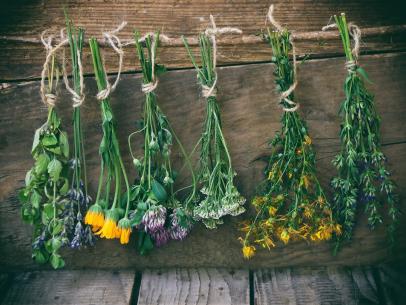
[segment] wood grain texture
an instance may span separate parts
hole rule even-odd
[[[226,305],[249,305],[249,280],[248,271],[240,270],[236,271],[221,269],[172,269],[170,270],[147,270],[143,272],[140,292],[138,299],[138,305],[213,305],[217,304]]]
[[[352,269],[332,267],[322,267],[316,268],[294,268],[262,270],[254,272],[254,296],[255,300],[254,304],[259,305],[273,304],[274,305],[306,305],[310,304],[314,305],[329,304],[339,305],[380,304],[378,294],[377,286],[373,277],[371,268],[358,268]]]
[[[15,275],[11,286],[7,291],[1,303],[0,304],[5,305],[90,305],[129,305],[135,276],[134,272],[126,271],[115,272],[101,271],[44,271],[40,272],[30,272],[20,273]]]
[[[58,34],[60,28],[64,26],[63,6],[67,8],[75,23],[85,28],[87,37],[94,35],[101,37],[101,32],[114,29],[124,20],[128,21],[128,25],[119,35],[124,39],[131,39],[134,27],[143,33],[159,29],[169,37],[177,37],[181,35],[194,36],[208,26],[210,13],[216,17],[217,26],[229,26],[241,28],[244,35],[258,35],[264,27],[264,22],[270,1],[262,0],[234,0],[167,0],[163,1],[121,0],[88,1],[84,0],[56,0],[52,1],[40,0],[29,1],[23,0],[1,1],[0,8],[0,80],[6,80],[39,77],[45,53],[41,44],[13,41],[13,37],[28,41],[38,39],[42,31],[52,27]],[[402,1],[397,0],[387,1],[374,0],[362,1],[351,1],[327,0],[312,2],[301,0],[288,1],[278,0],[272,2],[276,7],[275,17],[282,25],[286,25],[290,30],[298,32],[320,31],[332,15],[346,12],[349,20],[363,27],[406,24],[406,18],[401,7]],[[219,64],[242,63],[269,60],[269,47],[264,43],[245,44],[238,41],[219,46]],[[404,50],[406,46],[406,34],[401,33],[364,38],[362,47],[364,51]],[[342,53],[342,47],[338,37],[334,40],[303,40],[297,42],[297,52],[302,55],[307,54],[319,56]],[[160,53],[161,62],[170,67],[190,67],[191,65],[183,46],[163,47]],[[124,71],[132,71],[137,68],[134,47],[127,47],[126,52]],[[106,58],[108,71],[115,71],[117,67],[117,58],[110,49]],[[84,62],[86,71],[93,74],[89,52],[86,48]]]
[[[270,252],[262,250],[249,262],[242,259],[237,223],[249,216],[249,212],[239,217],[226,219],[225,224],[213,232],[198,225],[184,242],[172,242],[144,257],[136,255],[134,239],[128,246],[120,246],[117,241],[99,240],[95,248],[82,250],[78,252],[66,250],[65,255],[68,268],[117,268],[136,267],[141,268],[156,267],[226,267],[233,268],[250,267],[254,268],[279,266],[344,265],[372,264],[385,260],[405,259],[406,245],[406,214],[401,215],[398,247],[392,255],[387,254],[385,227],[381,226],[373,232],[369,232],[365,217],[361,216],[356,228],[353,242],[336,257],[331,256],[330,244],[317,244],[295,243],[285,247],[281,245]],[[30,236],[30,227],[21,222],[16,192],[22,186],[26,171],[33,165],[30,150],[34,130],[46,119],[46,110],[40,101],[38,81],[18,83],[10,83],[7,89],[0,90],[0,203],[0,267],[12,269],[21,268],[39,268],[31,261]],[[219,100],[223,114],[224,132],[230,148],[233,164],[237,172],[236,183],[244,195],[250,198],[262,176],[263,162],[257,161],[268,154],[267,142],[279,127],[281,110],[277,104],[277,95],[274,89],[272,64],[254,64],[244,66],[224,67],[219,69]],[[306,61],[299,69],[299,84],[296,94],[302,106],[300,110],[308,124],[317,153],[319,175],[324,186],[328,186],[330,179],[335,172],[330,162],[339,149],[339,119],[337,112],[343,97],[342,87],[345,76],[344,62],[342,58]],[[406,80],[404,76],[406,68],[406,53],[364,56],[360,60],[373,82],[371,89],[376,95],[377,107],[382,119],[382,141],[389,160],[388,165],[398,186],[401,199],[406,197],[406,126],[403,121],[406,114]],[[204,111],[204,102],[198,99],[199,92],[194,70],[170,71],[161,77],[157,92],[159,102],[187,150],[191,152],[200,134]],[[111,101],[118,123],[119,138],[128,173],[132,179],[135,174],[129,158],[127,146],[127,135],[135,129],[134,121],[140,118],[142,99],[139,74],[126,74],[122,79]],[[101,134],[99,104],[93,97],[96,93],[95,80],[89,77],[86,81],[87,99],[83,107],[87,159],[89,163],[90,191],[95,192],[99,165],[98,148]],[[61,99],[58,103],[58,109],[65,125],[70,133],[71,102],[65,90],[61,90]],[[174,166],[179,169],[181,162],[180,153],[174,148]],[[187,177],[183,172],[179,179],[181,184],[187,183]],[[141,148],[141,143],[139,138],[134,144],[134,149]],[[403,199],[402,210],[406,203]]]

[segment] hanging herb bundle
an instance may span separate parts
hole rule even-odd
[[[212,229],[223,223],[222,217],[228,215],[237,216],[245,211],[243,206],[245,199],[240,194],[234,184],[233,179],[236,174],[233,170],[229,151],[223,134],[220,110],[216,97],[217,88],[216,87],[217,78],[216,67],[216,34],[232,32],[240,33],[240,30],[231,28],[216,28],[213,17],[214,16],[210,16],[214,28],[207,29],[205,33],[201,33],[198,38],[200,50],[201,62],[201,67],[198,66],[189,46],[185,38],[182,38],[191,60],[197,72],[198,81],[202,87],[203,96],[206,98],[206,116],[203,129],[203,132],[199,141],[201,145],[198,180],[202,187],[200,191],[203,198],[200,202],[194,209],[194,217],[204,223],[206,227]]]
[[[121,156],[119,145],[116,133],[116,124],[109,101],[109,95],[115,88],[119,80],[119,73],[115,82],[111,87],[108,82],[97,41],[94,37],[89,40],[99,94],[97,96],[100,101],[100,105],[102,116],[102,124],[103,136],[100,144],[99,151],[101,158],[100,174],[97,193],[95,202],[89,209],[85,218],[85,223],[91,225],[93,231],[102,238],[111,239],[118,238],[122,244],[128,243],[131,230],[130,222],[128,218],[129,207],[130,203],[129,198],[129,185],[128,180]],[[119,55],[120,63],[119,72],[121,71],[122,59],[122,53],[121,44],[118,38],[111,33],[104,33],[108,41]],[[126,189],[125,198],[121,201],[122,184],[124,179]],[[110,194],[111,188],[114,189],[112,201]]]
[[[369,93],[365,85],[365,80],[368,80],[366,73],[358,64],[358,55],[360,35],[360,30],[355,25],[347,24],[345,14],[334,16],[343,44],[347,60],[348,75],[345,81],[344,88],[346,97],[341,106],[340,113],[343,120],[340,133],[341,143],[341,151],[332,162],[338,168],[338,176],[333,179],[332,183],[335,193],[334,197],[335,211],[343,228],[343,233],[337,240],[335,251],[336,253],[342,242],[351,239],[358,205],[362,204],[365,212],[368,216],[368,224],[372,230],[383,221],[382,209],[384,201],[388,206],[388,213],[390,222],[388,226],[389,242],[393,246],[395,229],[398,219],[397,197],[394,192],[395,184],[390,178],[390,174],[386,167],[386,158],[381,150],[380,135],[380,119],[375,108],[373,95]],[[356,44],[351,51],[350,33]]]
[[[46,123],[36,130],[31,152],[35,162],[34,166],[26,173],[25,186],[18,195],[22,203],[22,219],[34,227],[33,233],[32,256],[36,262],[41,263],[49,262],[56,269],[64,266],[64,261],[59,253],[60,248],[69,242],[64,233],[65,229],[64,216],[67,200],[65,199],[69,189],[68,172],[69,145],[67,135],[62,129],[61,121],[55,110],[56,90],[60,74],[56,62],[55,53],[64,43],[52,47],[52,38],[46,40],[41,38],[47,50],[47,57],[42,74],[41,89],[41,96],[48,109],[48,117]],[[45,84],[45,79],[48,72],[48,85]]]
[[[159,32],[154,35],[149,34],[140,39],[139,32],[135,32],[135,43],[143,75],[143,81],[142,90],[145,95],[143,118],[141,122],[141,129],[131,134],[128,139],[130,151],[132,155],[134,165],[140,176],[131,188],[131,201],[135,208],[130,217],[131,224],[139,229],[138,247],[142,255],[152,249],[154,245],[158,247],[167,243],[170,239],[181,240],[187,236],[192,226],[191,212],[196,190],[195,177],[190,163],[182,145],[171,127],[167,118],[158,105],[155,92],[158,82],[157,76],[166,70],[163,66],[155,64],[156,57],[159,40]],[[171,158],[171,149],[174,139],[178,144],[184,156],[193,180],[192,191],[183,203],[175,197],[174,184],[177,174],[172,167]],[[144,137],[144,156],[138,160],[131,151],[131,138],[138,133],[142,133]]]
[[[69,241],[70,248],[78,248],[88,245],[92,246],[94,243],[94,237],[90,227],[84,224],[83,214],[87,211],[91,198],[88,194],[87,185],[86,164],[84,146],[80,107],[84,101],[83,88],[84,90],[81,62],[82,50],[84,38],[84,30],[80,28],[75,28],[66,14],[66,27],[72,61],[72,72],[74,88],[71,88],[65,72],[64,75],[65,84],[68,90],[72,94],[73,106],[73,158],[69,161],[71,169],[71,185],[67,195],[69,200],[65,212],[65,234]]]
[[[269,18],[278,31],[271,32],[268,27],[268,39],[273,51],[272,61],[275,65],[274,75],[277,89],[281,94],[281,99],[280,103],[284,111],[282,117],[282,130],[278,132],[270,144],[272,152],[265,170],[266,179],[259,188],[259,193],[251,202],[256,214],[253,220],[244,222],[241,229],[246,235],[241,239],[243,246],[243,256],[248,259],[254,255],[256,250],[255,244],[270,249],[276,246],[276,241],[279,240],[286,244],[290,241],[299,240],[307,240],[312,241],[329,240],[334,234],[339,235],[342,228],[334,221],[331,207],[316,176],[315,155],[310,137],[305,123],[297,111],[299,105],[295,102],[294,91],[296,84],[296,61],[290,32],[280,26],[272,17],[273,7],[270,7]],[[293,56],[293,64],[289,59],[289,54],[292,50]]]

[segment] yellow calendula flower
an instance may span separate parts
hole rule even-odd
[[[269,207],[268,211],[270,216],[274,216],[276,214],[277,210],[278,209],[272,206],[270,207]]]
[[[131,226],[131,221],[126,217],[125,217],[119,221],[118,224],[118,230],[120,234],[119,239],[120,237],[120,243],[123,244],[128,244],[129,242],[130,235],[132,231]]]
[[[273,171],[269,171],[268,176],[268,180],[272,180],[273,176],[274,176],[274,172]]]
[[[89,208],[85,216],[85,224],[90,225],[91,225],[94,232],[100,229],[104,224],[104,212],[102,208],[99,204],[95,203],[90,207]]]
[[[290,171],[288,174],[288,178],[291,179],[293,175]]]
[[[306,189],[308,189],[310,184],[310,182],[308,176],[304,175],[301,178],[301,184],[303,184]]]
[[[335,227],[335,231],[337,235],[341,235],[342,233],[342,226],[340,224],[336,224]]]
[[[271,247],[275,247],[276,246],[272,239],[268,237],[265,237],[264,240],[264,242],[268,248],[269,250]]]
[[[324,198],[322,197],[324,196],[319,196],[317,200],[317,202],[321,205],[323,205],[325,202]]]
[[[283,230],[280,234],[279,238],[280,236],[280,239],[285,243],[283,244],[287,244],[289,242],[290,236],[289,232],[287,230]]]
[[[312,142],[311,138],[307,135],[305,135],[304,138],[304,142],[306,145],[310,145]]]
[[[109,210],[106,214],[106,218],[104,224],[101,229],[97,232],[95,234],[100,236],[102,238],[111,239],[118,238],[118,234],[119,230],[117,226],[117,220],[118,218],[115,212],[111,210]]]
[[[305,207],[303,215],[307,218],[311,218],[313,214],[313,212],[309,207]]]
[[[242,248],[243,256],[245,259],[249,259],[255,255],[256,248],[253,246],[245,246]]]

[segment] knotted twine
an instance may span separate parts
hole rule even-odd
[[[225,27],[217,28],[214,19],[213,15],[210,15],[211,27],[206,28],[205,35],[211,40],[212,44],[213,54],[212,59],[213,57],[213,63],[214,77],[215,75],[214,81],[211,87],[201,84],[202,90],[202,94],[206,99],[210,97],[215,97],[217,93],[216,85],[217,81],[217,74],[216,70],[217,58],[217,48],[216,35],[232,33],[241,34],[243,33],[240,29],[231,27]]]
[[[52,91],[52,87],[47,93],[45,82],[47,71],[49,71],[49,65],[51,60],[56,52],[61,48],[68,44],[68,39],[61,39],[60,43],[52,47],[52,43],[54,36],[50,34],[46,39],[45,36],[48,30],[44,30],[41,35],[41,40],[46,50],[46,56],[41,75],[40,92],[41,98],[44,104],[50,107],[54,107],[56,100],[56,95]],[[61,31],[61,37],[63,34]],[[48,78],[48,82],[50,81]]]
[[[78,48],[77,51],[77,63],[79,71],[79,85],[80,89],[78,94],[75,90],[73,90],[69,84],[69,81],[67,75],[65,64],[65,59],[63,62],[63,77],[66,89],[70,92],[72,96],[73,106],[74,108],[79,107],[82,105],[85,99],[84,90],[84,85],[83,68],[82,66],[80,50]],[[62,29],[61,32],[61,41],[64,37]],[[65,52],[64,54],[64,60],[65,58]]]
[[[115,30],[107,32],[103,32],[103,35],[106,41],[113,49],[117,53],[119,58],[119,62],[117,75],[113,85],[110,85],[104,64],[102,62],[106,81],[106,88],[102,90],[97,93],[96,98],[101,101],[107,98],[116,88],[119,82],[122,70],[124,53],[122,49],[123,45],[122,46],[121,41],[116,34],[122,30],[128,23],[124,20]]]
[[[295,47],[293,40],[292,35],[289,36],[289,41],[291,45],[292,49],[293,65],[293,82],[291,86],[287,90],[282,92],[280,96],[280,104],[282,105],[282,109],[286,112],[292,112],[296,111],[299,107],[299,103],[293,101],[288,97],[292,94],[296,87],[298,82],[297,79],[297,65]],[[272,4],[269,9],[267,16],[271,24],[275,27],[278,32],[283,32],[285,29],[274,19],[273,15],[274,9],[274,5]],[[283,106],[283,101],[293,107],[287,108]]]
[[[158,84],[158,78],[156,78],[155,73],[155,49],[157,41],[155,40],[157,40],[154,33],[147,33],[137,41],[141,42],[145,42],[146,39],[149,35],[151,38],[151,50],[150,54],[151,68],[151,82],[142,84],[141,89],[144,94],[147,94],[153,92],[156,88]],[[166,36],[164,35],[163,39],[165,40],[170,39]]]
[[[358,62],[359,53],[360,47],[361,36],[361,32],[360,28],[356,25],[352,23],[348,23],[348,30],[351,37],[353,38],[354,42],[354,46],[351,52],[353,56],[354,60],[347,60],[345,64],[346,69],[347,68],[348,73],[353,73],[356,69]],[[336,23],[332,23],[327,25],[322,28],[322,31],[326,31],[330,29],[337,28],[337,24]]]

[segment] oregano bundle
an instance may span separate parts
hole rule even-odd
[[[339,175],[332,180],[332,185],[334,189],[334,200],[335,212],[343,228],[343,234],[337,238],[335,253],[339,248],[342,242],[350,240],[356,220],[357,209],[361,207],[368,216],[368,224],[372,230],[384,221],[383,208],[386,203],[389,219],[388,232],[390,245],[393,245],[395,229],[397,224],[399,211],[397,205],[398,200],[395,191],[395,185],[390,177],[390,173],[386,168],[387,159],[381,150],[380,133],[380,119],[375,108],[373,95],[367,89],[365,83],[368,79],[366,72],[358,64],[358,51],[361,32],[355,25],[347,24],[345,13],[339,16],[333,16],[341,36],[346,57],[348,74],[344,84],[345,98],[340,108],[340,115],[342,119],[340,136],[341,144],[341,152],[333,159],[333,163],[337,168]],[[350,34],[355,39],[355,46],[352,51],[351,47]]]

